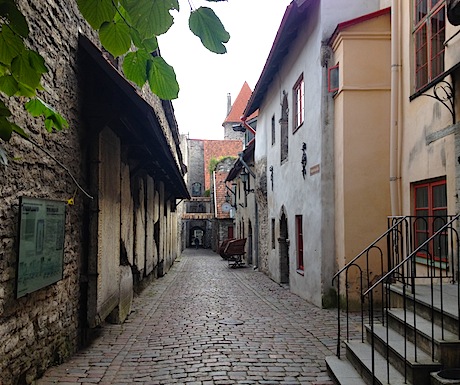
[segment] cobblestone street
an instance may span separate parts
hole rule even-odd
[[[306,302],[271,280],[265,275],[250,268],[230,269],[220,256],[209,251],[187,249],[165,276],[155,281],[134,300],[133,312],[123,325],[104,325],[101,334],[90,347],[78,353],[68,362],[48,370],[45,376],[38,381],[39,385],[59,384],[63,385],[88,384],[110,385],[147,384],[299,384],[328,385],[332,383],[326,372],[324,357],[335,353],[336,311],[320,309]]]

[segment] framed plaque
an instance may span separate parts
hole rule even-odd
[[[25,197],[20,197],[19,224],[19,240],[16,282],[16,299],[61,280],[63,276],[63,267],[65,224],[65,216],[66,202]]]

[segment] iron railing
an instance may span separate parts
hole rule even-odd
[[[341,341],[341,318],[346,317],[346,341],[350,340],[349,322],[351,313],[350,308],[350,297],[358,305],[361,318],[361,342],[365,341],[365,321],[369,324],[372,352],[372,376],[375,384],[375,355],[374,326],[378,323],[386,327],[386,343],[388,347],[388,314],[387,309],[391,308],[392,301],[390,285],[398,286],[402,292],[405,343],[403,355],[405,361],[410,353],[417,360],[418,343],[415,331],[412,338],[414,352],[407,352],[407,334],[411,323],[414,331],[416,327],[417,285],[429,285],[431,296],[428,306],[431,313],[431,359],[435,361],[435,333],[434,329],[435,311],[440,315],[441,339],[444,339],[444,322],[445,314],[443,295],[446,285],[456,284],[457,300],[455,312],[458,321],[457,332],[460,340],[460,324],[459,245],[458,227],[460,215],[452,216],[413,217],[409,216],[388,218],[388,228],[385,232],[334,275],[333,280],[337,285],[338,303],[338,323],[337,356],[340,357]],[[387,380],[389,384],[389,348],[386,352],[387,364]],[[408,306],[412,308],[413,319],[408,319]],[[404,376],[407,381],[407,365],[404,365]],[[345,312],[342,312],[342,302],[344,302]],[[434,296],[435,288],[439,294]],[[345,288],[345,296],[341,293]],[[345,285],[341,283],[345,278]]]

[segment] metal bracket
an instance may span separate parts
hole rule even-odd
[[[456,120],[455,107],[455,94],[454,85],[444,80],[435,85],[433,89],[433,95],[428,94],[424,93],[420,95],[430,97],[438,101],[444,105],[448,109],[452,116],[452,124],[455,124]]]

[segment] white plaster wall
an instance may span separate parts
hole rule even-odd
[[[275,218],[276,226],[275,238],[279,238],[279,222],[283,205],[288,219],[290,270],[290,287],[292,292],[320,306],[322,294],[330,285],[334,264],[334,220],[334,200],[330,190],[333,186],[333,164],[331,131],[326,131],[330,126],[328,122],[331,117],[322,115],[330,112],[330,106],[324,106],[323,96],[326,72],[321,65],[321,44],[332,34],[338,23],[378,10],[379,0],[346,0],[346,7],[343,0],[329,0],[311,5],[309,17],[305,21],[304,25],[277,75],[274,79],[260,107],[255,155],[256,162],[267,157],[267,178],[268,220]],[[293,135],[292,130],[292,87],[303,72],[305,87],[305,122]],[[289,153],[287,162],[280,164],[280,130],[281,104],[284,90],[288,94],[289,108]],[[296,272],[295,215],[303,215],[304,261],[305,268],[303,275]],[[277,241],[275,249],[269,248],[268,263],[268,275],[276,281],[280,281],[279,248]],[[306,179],[302,177],[301,169],[302,145],[304,141],[307,145],[308,162]],[[271,119],[274,114],[276,125],[276,143],[271,146]],[[274,190],[271,189],[270,174],[268,168],[273,165]],[[310,176],[310,167],[319,166],[320,172]]]

